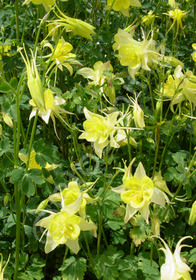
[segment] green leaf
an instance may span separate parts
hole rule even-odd
[[[23,177],[22,184],[22,189],[25,194],[29,197],[34,195],[35,193],[35,187],[34,183],[28,175],[29,174],[25,174]]]
[[[43,184],[45,181],[42,175],[42,171],[39,169],[29,169],[27,173],[30,179],[37,184]]]
[[[0,156],[1,156],[6,153],[10,151],[10,142],[8,138],[6,137],[0,141]]]
[[[11,174],[10,181],[12,184],[18,183],[21,182],[22,178],[24,174],[24,169],[20,167],[18,168],[13,170]]]
[[[63,280],[82,280],[84,279],[84,275],[86,271],[86,259],[82,258],[77,259],[73,256],[68,259],[67,259],[63,265],[59,270],[63,272],[62,273]]]

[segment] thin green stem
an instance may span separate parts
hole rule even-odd
[[[15,0],[15,11],[16,25],[16,38],[18,42],[19,40],[19,35],[20,37],[19,32],[19,1],[17,0]]]
[[[21,225],[21,216],[20,197],[20,186],[17,184],[15,184],[14,187],[15,200],[16,216],[16,240],[15,259],[14,279],[15,280],[17,279],[19,263],[20,244],[21,238],[21,233],[20,229]],[[14,122],[14,128],[13,126],[14,131],[13,134],[14,140],[13,138],[14,144],[14,168],[18,168],[18,156],[20,140],[20,126],[21,128],[20,121],[20,117],[19,90],[16,93],[16,100],[17,118],[17,122]]]

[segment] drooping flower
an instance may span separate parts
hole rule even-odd
[[[185,74],[182,71],[182,66],[178,65],[180,66],[177,66],[174,72],[174,76],[170,75],[169,76],[166,82],[163,86],[163,96],[169,98],[171,101],[171,109],[173,112],[173,105],[178,104],[185,100],[188,100],[191,104],[192,102],[195,108],[196,104],[196,77],[192,72],[188,70]]]
[[[82,65],[76,60],[75,59],[76,55],[70,52],[72,51],[73,47],[70,43],[66,42],[65,41],[63,38],[59,39],[59,40],[55,49],[53,48],[52,44],[48,43],[44,44],[44,47],[49,47],[51,50],[51,54],[45,56],[45,58],[48,57],[49,59],[49,60],[45,62],[49,62],[50,59],[52,62],[48,70],[46,71],[48,72],[56,65],[62,72],[63,70],[63,66],[67,68],[71,76],[73,73],[73,69],[71,65],[72,64]]]
[[[191,269],[181,257],[180,254],[182,246],[183,247],[191,247],[187,245],[181,245],[182,241],[183,241],[188,238],[192,238],[191,236],[187,236],[180,239],[176,246],[176,248],[173,254],[166,243],[163,239],[159,237],[160,239],[163,243],[165,247],[166,248],[164,248],[159,249],[163,251],[166,257],[166,261],[165,262],[161,267],[161,280],[191,280],[191,276],[190,275]]]
[[[183,32],[182,18],[188,13],[183,11],[178,8],[174,9],[176,10],[171,10],[167,13],[165,14],[167,15],[174,20],[173,21],[173,22],[168,31],[169,32],[175,25],[176,27],[175,34],[175,38],[177,35],[180,27]]]
[[[3,256],[1,252],[0,254],[1,258],[0,265],[0,280],[5,280],[4,276],[4,272],[7,265],[9,261],[10,257],[10,254],[7,261],[4,266],[3,268]]]
[[[141,68],[148,71],[150,70],[150,65],[154,63],[156,65],[159,61],[159,54],[155,46],[155,42],[152,38],[149,40],[145,39],[142,41],[137,41],[133,39],[133,31],[131,35],[130,33],[125,31],[126,30],[119,29],[117,34],[115,35],[114,40],[115,38],[115,42],[113,45],[113,49],[118,51],[118,55],[116,55],[120,61],[121,66],[128,66],[128,70],[131,77],[135,79],[135,76],[137,72]]]
[[[25,50],[26,60],[25,58],[20,50],[19,50],[21,54],[26,65],[27,73],[27,77],[28,79],[27,84],[32,98],[29,102],[33,107],[33,109],[30,115],[29,119],[30,119],[36,115],[37,110],[38,110],[38,114],[48,125],[49,119],[51,116],[53,122],[56,135],[57,135],[55,123],[55,117],[59,118],[60,119],[67,125],[68,125],[64,120],[61,115],[63,114],[70,113],[68,112],[59,106],[65,103],[64,99],[58,96],[54,97],[53,93],[49,88],[45,89],[42,84],[38,70],[36,64],[36,56],[32,55],[32,60],[31,64]]]
[[[53,202],[60,202],[62,199],[63,197],[64,204],[65,206],[74,203],[78,198],[80,196],[82,197],[79,212],[80,216],[84,218],[86,217],[86,204],[95,202],[97,199],[98,198],[94,199],[89,196],[87,192],[92,187],[93,183],[91,185],[87,190],[83,191],[81,191],[79,186],[77,182],[75,181],[73,181],[68,183],[68,187],[64,189],[61,193],[56,193],[49,196],[49,200]]]
[[[55,0],[25,0],[23,3],[23,5],[28,4],[31,2],[36,5],[38,5],[42,4],[47,12],[49,11],[51,7],[55,4]]]
[[[114,103],[115,99],[115,88],[113,85],[113,81],[117,81],[117,79],[120,84],[124,84],[124,80],[121,78],[115,76],[112,72],[113,72],[113,68],[109,61],[108,61],[104,63],[101,61],[97,61],[92,68],[85,67],[78,70],[77,73],[90,80],[89,85],[99,85],[100,87],[101,94],[105,94],[109,99],[112,104]]]
[[[84,108],[84,113],[87,120],[83,122],[83,126],[85,131],[79,136],[79,139],[85,139],[90,142],[94,142],[95,153],[101,158],[102,156],[103,149],[109,144],[111,145],[110,146],[115,148],[119,148],[119,144],[115,141],[114,137],[115,129],[115,125],[117,122],[117,118],[119,114],[119,112],[114,112],[110,114],[109,114],[105,117],[102,116],[91,112],[86,108]]]
[[[165,193],[161,190],[155,187],[153,181],[147,176],[144,168],[141,162],[139,164],[133,176],[131,173],[131,169],[134,159],[127,168],[125,164],[123,180],[123,185],[113,189],[113,190],[121,195],[121,199],[126,205],[126,212],[124,220],[126,224],[138,211],[139,211],[148,224],[148,221],[150,212],[149,208],[149,204],[154,203],[159,205],[164,208],[165,203],[168,199]]]
[[[141,7],[141,4],[139,0],[114,0],[116,1],[112,0],[107,0],[107,5],[106,9],[110,9],[111,7],[114,11],[118,11],[122,12],[122,14],[128,17],[129,15],[129,10],[130,6],[139,7]]]
[[[89,231],[96,232],[96,225],[91,221],[88,222],[83,218],[77,215],[76,215],[80,208],[82,198],[81,194],[73,203],[68,205],[64,205],[64,200],[61,201],[62,207],[60,212],[56,213],[49,211],[41,210],[51,214],[47,217],[42,219],[35,225],[40,226],[45,228],[44,235],[47,231],[47,234],[45,248],[45,253],[48,253],[55,249],[59,244],[64,244],[71,250],[76,254],[77,254],[80,249],[78,241],[79,236],[81,231]]]

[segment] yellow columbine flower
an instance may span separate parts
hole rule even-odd
[[[58,42],[56,48],[54,49],[52,45],[49,43],[44,44],[44,47],[49,47],[51,50],[51,54],[44,56],[50,58],[47,62],[50,60],[52,61],[52,62],[47,72],[48,72],[56,65],[62,72],[63,70],[63,66],[67,68],[71,76],[73,73],[73,69],[71,65],[72,64],[82,65],[78,62],[78,61],[74,59],[77,56],[75,54],[71,53],[71,51],[73,48],[73,47],[70,43],[66,42],[65,41],[62,37]]]
[[[40,211],[50,213],[50,216],[42,219],[35,225],[40,226],[45,228],[44,235],[47,231],[47,235],[45,247],[45,253],[48,253],[55,249],[59,244],[65,244],[71,250],[76,254],[77,254],[80,249],[78,242],[78,239],[81,231],[89,231],[96,232],[96,225],[92,221],[86,222],[83,218],[76,215],[77,212],[79,211],[82,200],[81,194],[73,203],[66,206],[63,199],[61,200],[62,208],[60,212],[56,213],[49,211],[40,209]]]
[[[135,79],[135,75],[140,69],[141,68],[149,71],[150,69],[149,65],[153,63],[157,64],[159,62],[158,57],[159,55],[155,47],[155,42],[152,38],[149,40],[144,39],[143,41],[137,41],[133,39],[133,34],[131,34],[125,31],[126,30],[119,29],[117,34],[114,36],[115,42],[113,45],[113,50],[118,50],[118,55],[116,55],[120,61],[121,65],[124,66],[128,66],[128,69],[129,73],[133,79]]]
[[[195,61],[196,63],[196,43],[193,43],[192,46],[195,51],[193,52],[192,57],[193,61]]]
[[[81,20],[69,17],[64,14],[58,8],[58,13],[59,11],[60,15],[56,14],[59,19],[52,21],[50,21],[49,25],[54,24],[55,26],[53,31],[53,29],[49,32],[52,32],[60,27],[62,27],[66,29],[66,32],[71,32],[73,36],[77,36],[76,35],[92,40],[91,35],[91,34],[95,34],[94,29],[96,28],[91,25]]]
[[[42,4],[47,12],[49,11],[51,7],[55,4],[55,0],[25,0],[25,2],[23,2],[23,5],[28,4],[31,2],[36,5],[38,5]]]
[[[103,150],[109,143],[111,147],[118,148],[120,147],[118,143],[114,140],[115,125],[117,122],[117,118],[119,114],[119,112],[114,112],[110,114],[109,114],[105,117],[99,115],[91,112],[85,108],[84,109],[84,113],[87,120],[83,122],[83,126],[85,131],[79,136],[79,139],[85,139],[90,142],[94,142],[95,153],[96,153],[101,159]]]
[[[81,75],[85,78],[89,79],[93,82],[89,82],[89,85],[99,85],[100,87],[101,94],[106,94],[106,96],[108,96],[111,103],[114,103],[115,99],[115,89],[112,82],[115,80],[118,80],[120,84],[124,84],[124,80],[121,78],[115,77],[115,75],[111,72],[113,72],[113,68],[109,61],[108,61],[104,63],[101,61],[97,61],[92,68],[85,67],[78,70],[77,74]],[[112,73],[109,76],[108,72]],[[107,75],[104,73],[107,72]]]
[[[179,66],[177,66],[174,72],[174,76],[170,75],[169,76],[166,82],[163,87],[163,96],[167,97],[167,98],[171,99],[171,109],[173,112],[173,105],[178,104],[185,100],[188,100],[191,104],[192,102],[195,108],[196,104],[196,77],[192,72],[188,70],[184,75],[182,72],[182,68],[179,64]]]
[[[91,187],[86,190],[81,192],[80,187],[79,187],[77,182],[75,181],[73,181],[68,183],[68,187],[64,189],[61,193],[57,193],[50,195],[49,200],[53,202],[60,202],[62,199],[63,197],[64,205],[69,205],[73,203],[77,200],[79,196],[82,196],[81,204],[80,206],[79,213],[81,217],[85,218],[86,216],[86,204],[88,203],[92,203],[96,201],[96,199],[91,198],[87,193],[88,191]]]
[[[64,120],[61,115],[61,114],[70,113],[59,106],[63,104],[64,104],[65,100],[62,98],[57,96],[55,97],[53,96],[53,92],[49,89],[44,89],[37,69],[36,62],[36,56],[32,55],[33,58],[31,64],[25,50],[26,60],[25,58],[20,50],[19,50],[21,54],[26,65],[27,71],[27,76],[28,80],[27,83],[32,99],[28,102],[34,107],[30,115],[29,119],[30,119],[36,115],[37,110],[38,110],[38,114],[48,125],[49,119],[51,116],[53,122],[56,135],[57,135],[55,123],[55,116],[62,120],[66,125],[68,125]]]
[[[163,239],[159,237],[160,239],[163,243],[165,247],[166,248],[164,248],[159,249],[163,251],[166,257],[166,261],[165,262],[161,267],[161,280],[191,280],[190,272],[191,270],[187,264],[185,262],[180,256],[181,248],[186,246],[191,247],[187,245],[181,245],[182,241],[188,238],[194,239],[190,236],[187,236],[180,239],[176,246],[176,248],[173,254],[166,243]]]
[[[149,25],[153,24],[154,23],[155,15],[154,15],[152,10],[150,10],[147,15],[143,16],[142,19],[141,19],[144,24],[148,26]]]
[[[41,109],[42,110],[44,110],[45,106],[44,101],[44,90],[37,67],[36,62],[36,55],[33,55],[32,51],[31,50],[32,57],[32,61],[30,62],[25,49],[24,50],[26,59],[19,48],[19,51],[25,63],[27,71],[27,84],[32,98],[37,107]]]
[[[4,266],[3,268],[3,256],[1,252],[0,255],[1,259],[0,264],[0,280],[4,280],[5,279],[4,276],[4,271],[9,261],[10,257],[10,254],[7,261]]]
[[[175,10],[171,10],[167,13],[165,14],[167,15],[173,19],[173,22],[168,31],[169,32],[174,26],[176,24],[175,38],[177,35],[180,27],[183,31],[182,18],[188,13],[186,12],[185,12],[177,8]]]
[[[0,43],[0,61],[2,58],[2,56],[13,56],[13,54],[9,52],[11,49],[11,41],[8,39],[6,39],[4,43]]]
[[[129,7],[132,6],[137,7],[141,7],[141,4],[139,0],[107,0],[107,5],[106,9],[110,9],[111,7],[114,11],[118,11],[122,12],[122,14],[128,17],[129,15]]]
[[[158,204],[162,207],[164,207],[166,201],[168,200],[166,194],[162,191],[154,186],[153,181],[147,176],[144,168],[141,162],[139,164],[133,176],[131,173],[131,167],[134,160],[133,160],[128,167],[125,166],[124,174],[123,179],[123,185],[122,185],[112,190],[120,194],[121,194],[121,198],[123,202],[127,205],[126,208],[126,212],[124,220],[126,224],[138,211],[139,211],[148,224],[148,222],[150,211],[149,206],[152,202]]]

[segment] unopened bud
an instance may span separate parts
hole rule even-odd
[[[191,225],[191,226],[195,224],[196,220],[196,201],[195,201],[192,206],[191,211],[189,218],[189,222],[188,220],[189,225]]]
[[[140,106],[139,106],[137,102],[134,105],[133,115],[135,124],[137,128],[144,128],[145,126],[144,117],[144,113]]]
[[[6,113],[2,112],[3,118],[3,120],[9,127],[13,128],[13,123],[11,117],[9,113]]]
[[[154,214],[153,213],[152,224],[152,230],[154,235],[159,236],[160,236],[160,221],[156,215]]]
[[[35,213],[37,213],[46,208],[46,207],[48,203],[49,199],[48,198],[44,200],[38,205],[38,206]]]

